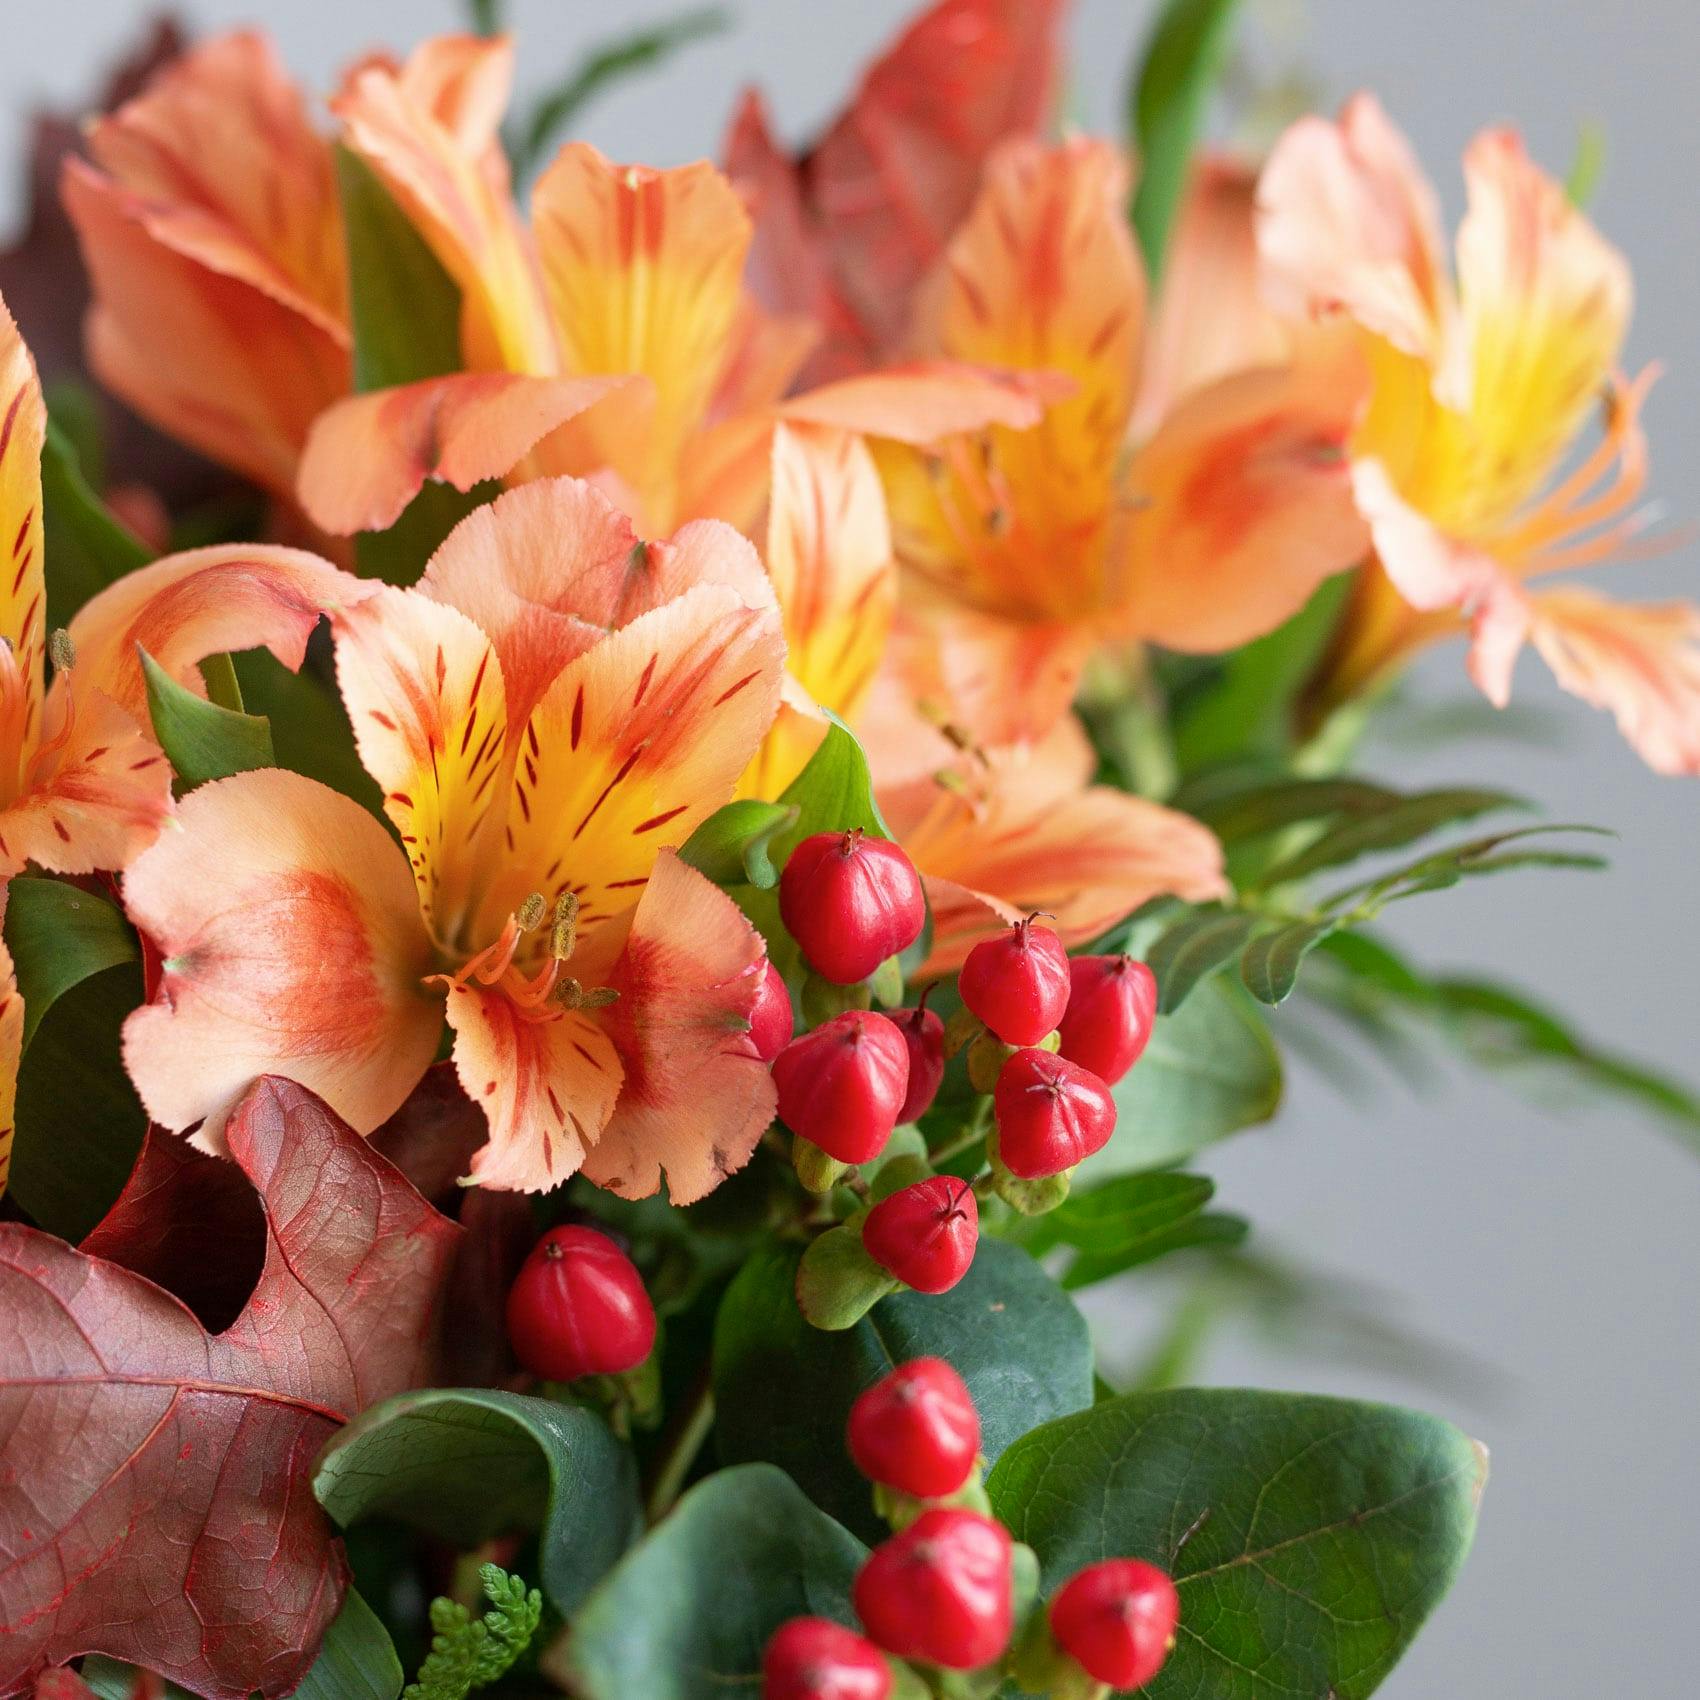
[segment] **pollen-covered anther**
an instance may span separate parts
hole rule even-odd
[[[564,961],[571,957],[576,946],[576,931],[580,905],[577,894],[565,890],[557,899],[549,948],[551,957],[557,961]]]
[[[532,892],[514,912],[514,919],[521,932],[530,932],[542,923],[545,913],[545,900],[541,892]]]
[[[48,653],[55,671],[59,673],[66,673],[75,665],[75,648],[68,632],[63,628],[56,628],[50,633],[48,641]]]

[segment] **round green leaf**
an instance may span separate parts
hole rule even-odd
[[[1266,1700],[1273,1694],[1360,1700],[1378,1686],[1453,1581],[1472,1541],[1487,1462],[1481,1448],[1442,1420],[1402,1409],[1335,1399],[1243,1391],[1187,1389],[1111,1400],[1032,1432],[1007,1452],[987,1482],[993,1506],[1015,1536],[1038,1551],[1047,1593],[1088,1563],[1112,1556],[1140,1556],[1171,1571],[1183,1608],[1177,1645],[1162,1673],[1143,1691],[1154,1700]]]
[[[564,1658],[573,1693],[587,1700],[757,1700],[761,1690],[760,1659],[767,1640],[781,1623],[797,1615],[819,1615],[851,1626],[850,1585],[867,1551],[850,1533],[811,1504],[781,1470],[753,1464],[714,1474],[685,1495],[663,1521],[609,1574],[575,1618]]]
[[[787,1470],[814,1502],[870,1541],[884,1532],[872,1512],[871,1489],[848,1459],[844,1437],[849,1408],[857,1395],[899,1363],[928,1354],[946,1358],[965,1379],[981,1415],[984,1453],[992,1460],[1033,1425],[1091,1405],[1093,1353],[1086,1324],[1075,1306],[1026,1252],[1008,1243],[983,1239],[969,1274],[950,1292],[935,1297],[907,1292],[884,1299],[851,1328],[827,1334],[808,1325],[799,1314],[793,1290],[798,1258],[794,1249],[778,1247],[758,1251],[730,1286],[721,1304],[715,1330],[714,1369],[718,1446],[724,1462],[767,1461]]]
[[[343,1526],[377,1514],[397,1518],[463,1549],[516,1529],[541,1530],[539,1584],[561,1613],[570,1615],[631,1543],[641,1525],[634,1460],[596,1415],[585,1409],[492,1389],[421,1390],[390,1398],[361,1414],[332,1441],[319,1460],[313,1490],[326,1511]]]

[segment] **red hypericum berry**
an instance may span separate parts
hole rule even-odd
[[[872,1639],[893,1655],[955,1670],[974,1670],[999,1658],[1007,1648],[1012,1631],[1012,1541],[1003,1525],[971,1511],[936,1507],[872,1553],[855,1579],[852,1600]]]
[[[919,1499],[942,1498],[956,1493],[970,1476],[980,1449],[981,1431],[979,1417],[967,1387],[955,1369],[942,1358],[926,1357],[906,1362],[859,1395],[851,1407],[847,1430],[849,1450],[859,1470],[872,1481]]]
[[[893,1680],[888,1662],[870,1641],[831,1621],[816,1617],[800,1617],[783,1624],[770,1639],[763,1658],[763,1700],[888,1700]]]
[[[1067,1009],[1059,1026],[1060,1054],[1087,1069],[1107,1084],[1119,1082],[1138,1060],[1150,1039],[1156,1014],[1158,990],[1154,975],[1146,965],[1124,955],[1072,958],[1070,968],[1071,990]]]
[[[892,1018],[904,1037],[909,1053],[909,1086],[898,1120],[905,1123],[915,1121],[931,1107],[943,1078],[946,1066],[944,1052],[945,1033],[942,1019],[924,1006],[896,1011]]]
[[[1137,1689],[1150,1681],[1160,1670],[1172,1644],[1181,1609],[1178,1594],[1169,1576],[1154,1566],[1132,1558],[1098,1562],[1079,1572],[1059,1589],[1048,1609],[1053,1639],[1097,1681],[1116,1689]]]
[[[1029,919],[1017,922],[1009,931],[976,945],[969,953],[959,974],[959,991],[965,1006],[1003,1042],[1013,1045],[1036,1045],[1057,1027],[1068,1004],[1070,991],[1069,957],[1057,933]]]
[[[779,1116],[792,1131],[813,1143],[842,1163],[857,1164],[879,1155],[897,1122],[908,1084],[908,1046],[894,1022],[875,1012],[851,1011],[837,1016],[787,1045],[772,1064]]]
[[[506,1308],[507,1329],[516,1358],[528,1371],[547,1380],[568,1381],[591,1374],[617,1374],[636,1367],[650,1354],[656,1334],[655,1312],[635,1265],[609,1236],[585,1226],[565,1226],[548,1230],[532,1249],[509,1291]]]
[[[903,1188],[874,1206],[863,1223],[862,1244],[874,1261],[910,1288],[930,1295],[945,1292],[960,1282],[973,1262],[978,1234],[978,1206],[971,1187],[965,1181],[949,1176],[937,1176]]]
[[[750,1016],[750,1037],[762,1061],[771,1063],[792,1039],[794,1028],[792,1005],[783,978],[769,960],[764,965],[762,977]]]
[[[1078,1064],[1038,1048],[1024,1048],[1011,1055],[999,1073],[993,1097],[1000,1160],[1011,1173],[1025,1180],[1060,1174],[1101,1149],[1111,1137],[1118,1117],[1113,1096],[1099,1078]]]
[[[912,862],[897,844],[855,831],[818,834],[801,841],[788,859],[780,881],[780,911],[783,922],[814,969],[831,982],[850,985],[867,977],[887,958],[907,948],[920,935],[926,916],[920,879]]]

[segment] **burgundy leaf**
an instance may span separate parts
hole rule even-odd
[[[427,1199],[451,1214],[464,1190],[459,1183],[469,1172],[473,1154],[488,1141],[489,1127],[484,1112],[462,1089],[453,1062],[443,1062],[431,1066],[398,1110],[370,1136],[370,1144],[398,1168]]]
[[[266,1078],[254,1086],[227,1124],[229,1151],[259,1193],[267,1224],[264,1268],[248,1302],[226,1333],[210,1335],[180,1301],[132,1270],[15,1223],[0,1225],[0,1696],[27,1694],[43,1671],[82,1653],[101,1652],[157,1672],[210,1700],[287,1695],[304,1676],[347,1588],[346,1560],[310,1490],[311,1465],[327,1439],[354,1413],[432,1372],[437,1304],[459,1232],[313,1095],[292,1083]]]

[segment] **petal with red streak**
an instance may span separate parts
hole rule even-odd
[[[317,1093],[360,1132],[370,1132],[396,1110],[429,1065],[441,1030],[442,1004],[420,982],[432,963],[404,861],[379,823],[353,802],[321,784],[271,768],[202,785],[181,801],[177,825],[131,865],[123,880],[124,906],[163,958],[156,996],[124,1023],[124,1060],[152,1120],[180,1132],[202,1122],[201,1141],[216,1149],[225,1117],[257,1075],[279,1073]]]
[[[46,631],[41,480],[41,457],[46,433],[46,409],[33,360],[4,303],[0,301],[0,552],[0,636],[12,651],[12,685],[6,690],[0,759],[16,765],[39,738]]]

